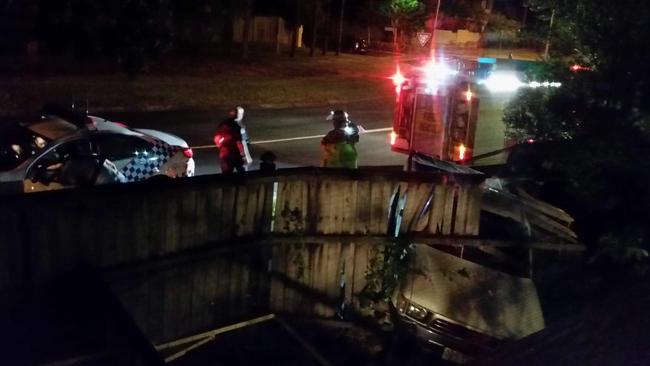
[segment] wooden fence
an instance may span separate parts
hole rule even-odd
[[[271,176],[252,172],[242,175],[201,177],[168,182],[153,182],[4,197],[0,206],[0,295],[35,290],[57,276],[83,264],[101,270],[138,324],[153,341],[164,341],[268,310],[331,316],[340,303],[355,305],[356,295],[365,286],[367,267],[389,238],[390,214],[399,209],[403,214],[399,231],[435,237],[452,234],[466,236],[478,235],[480,207],[480,178],[450,175],[418,174],[377,169],[352,171],[305,168],[280,171]]]

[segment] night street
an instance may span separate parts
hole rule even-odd
[[[650,158],[650,1],[565,0],[0,0],[0,365],[141,366],[311,365],[326,366],[394,366],[650,365],[650,316]]]
[[[276,154],[278,168],[306,166],[319,166],[321,157],[320,140],[331,128],[331,123],[326,118],[331,109],[325,106],[319,107],[280,109],[247,108],[244,119],[251,141],[251,153],[254,157],[253,170],[258,168],[258,157],[267,150]],[[219,173],[218,155],[213,139],[217,124],[224,118],[225,111],[201,112],[179,112],[109,113],[101,116],[117,121],[123,122],[134,128],[149,128],[162,130],[175,134],[188,141],[193,148],[197,175]],[[389,138],[393,115],[393,102],[388,99],[374,102],[347,103],[346,107],[351,119],[368,131],[362,135],[358,147],[360,166],[373,166],[404,165],[406,156],[390,151]],[[482,88],[478,96],[482,102],[477,126],[476,141],[476,155],[489,152],[503,148],[504,128],[502,120],[504,104],[511,98],[512,94],[491,94]],[[481,161],[481,165],[502,162],[498,156]]]

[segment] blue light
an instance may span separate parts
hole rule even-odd
[[[491,64],[495,64],[497,63],[497,59],[496,58],[484,57],[479,57],[478,59],[478,63]]]

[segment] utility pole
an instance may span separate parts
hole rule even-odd
[[[438,19],[441,1],[442,0],[437,0],[436,10],[435,13],[434,17],[431,37],[430,42],[430,55],[432,59],[435,57],[436,37],[435,39]]]
[[[546,42],[544,54],[544,60],[548,60],[549,56],[550,43],[551,41],[552,29],[554,21],[555,9],[553,9],[551,15],[549,26],[549,29]]]
[[[343,25],[344,12],[345,4],[345,0],[341,0],[340,16],[339,20],[338,39],[337,49],[336,56],[339,56],[341,52],[342,41]]]

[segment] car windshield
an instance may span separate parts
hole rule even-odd
[[[48,139],[24,127],[17,125],[11,125],[0,129],[0,171],[8,171],[14,169],[31,157],[43,150],[49,142]]]

